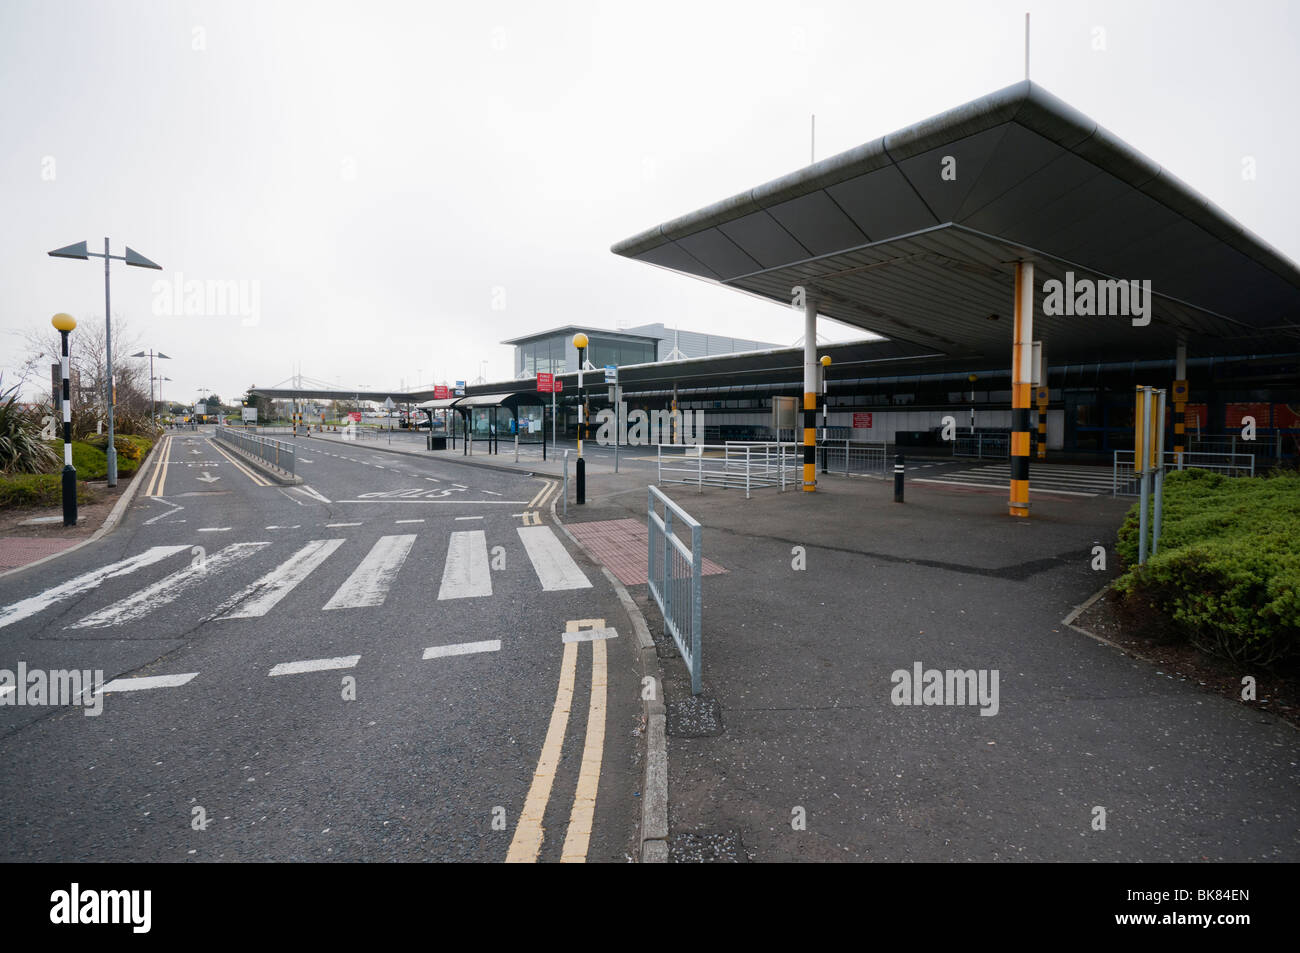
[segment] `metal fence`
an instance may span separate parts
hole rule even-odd
[[[672,637],[690,673],[693,695],[702,692],[702,525],[655,486],[649,486],[647,514],[648,544],[648,580],[650,593],[662,612],[666,630]],[[677,536],[675,525],[689,532],[689,546]],[[657,502],[662,509],[662,518],[657,511]]]
[[[973,434],[955,434],[953,442],[953,456],[962,457],[973,457],[979,459],[1007,459],[1010,455],[1010,433],[984,433],[978,432]]]
[[[704,486],[744,489],[748,500],[753,489],[772,487],[784,488],[797,485],[799,465],[802,461],[802,449],[795,444],[787,443],[732,441],[722,445],[695,444],[689,445],[660,444],[657,448],[658,484],[680,484],[697,486],[702,492]]]
[[[260,436],[240,430],[218,425],[215,436],[241,451],[293,476],[295,472],[295,445]]]
[[[850,440],[829,439],[818,442],[817,457],[820,472],[850,475],[863,475],[884,478],[889,471],[889,455],[887,443],[854,442]]]
[[[1223,473],[1229,476],[1255,476],[1255,457],[1248,453],[1223,453],[1185,452],[1180,454],[1167,450],[1164,454],[1164,464],[1167,471],[1187,469],[1200,469]],[[1113,452],[1112,496],[1139,496],[1141,477],[1134,472],[1134,450],[1118,450]]]

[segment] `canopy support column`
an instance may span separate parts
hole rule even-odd
[[[1034,270],[1032,262],[1019,262],[1015,264],[1014,285],[1014,330],[1012,364],[1012,418],[1009,514],[1016,517],[1029,517],[1029,459],[1031,408],[1033,342],[1033,280]]]

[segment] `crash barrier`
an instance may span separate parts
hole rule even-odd
[[[295,475],[295,448],[291,444],[223,426],[217,426],[215,435],[217,439],[222,441],[250,456],[286,473],[291,476]]]
[[[655,486],[648,486],[647,528],[648,532],[648,581],[651,594],[662,613],[666,630],[672,637],[690,673],[693,695],[702,692],[702,526]],[[676,527],[681,527],[689,536],[689,545],[678,537]]]

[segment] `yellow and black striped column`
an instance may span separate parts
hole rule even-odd
[[[802,489],[806,492],[816,492],[816,404],[819,366],[816,351],[816,327],[817,305],[812,289],[808,288],[805,292],[804,379],[803,420],[803,439],[804,449]]]
[[[1185,452],[1185,411],[1186,403],[1190,395],[1186,369],[1186,343],[1180,339],[1176,349],[1176,379],[1172,384],[1170,395],[1174,404],[1174,434],[1173,449],[1176,455]]]
[[[1034,389],[1037,407],[1037,459],[1041,461],[1046,459],[1047,429],[1047,412],[1049,400],[1049,390],[1045,384]]]
[[[1029,517],[1029,440],[1031,417],[1033,314],[1033,263],[1019,261],[1015,266],[1014,330],[1012,370],[1012,418],[1009,514],[1018,517]]]

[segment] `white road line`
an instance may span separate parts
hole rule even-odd
[[[482,520],[485,518],[482,516],[463,516],[461,517],[455,517],[453,521],[465,521]]]
[[[314,489],[307,485],[292,488],[302,493],[309,496],[322,503],[328,503],[332,502]]]
[[[549,526],[527,526],[516,528],[534,569],[545,591],[591,588],[591,584],[564,547]]]
[[[383,536],[377,541],[363,560],[323,608],[328,610],[382,605],[417,537],[413,534]]]
[[[332,523],[324,524],[328,528],[336,528],[360,526],[362,522],[340,522],[338,523]]]
[[[485,533],[481,530],[455,532],[451,534],[438,600],[442,600],[492,595],[492,588]]]
[[[201,528],[197,529],[197,532],[225,532],[230,531],[231,527],[208,527],[206,528]]]
[[[604,627],[606,628],[586,629],[563,633],[562,642],[580,642],[602,640],[619,637],[617,631],[612,627]]]
[[[344,504],[452,504],[475,505],[527,505],[527,501],[517,500],[496,500],[492,501],[444,498],[440,499],[411,499],[386,498],[382,499],[350,499],[335,501]],[[342,525],[361,525],[359,524],[338,524]]]
[[[501,645],[500,639],[453,644],[426,648],[422,656],[423,660],[461,655],[500,651]]]
[[[485,489],[483,492],[492,495],[501,496],[501,493]]]
[[[168,675],[113,679],[101,687],[100,693],[126,692],[183,686],[198,676],[198,672]]]
[[[343,545],[344,539],[313,540],[296,552],[286,561],[219,606],[212,617],[218,619],[254,618],[262,616],[286,596],[339,547]]]
[[[360,658],[360,654],[351,656],[309,660],[277,664],[268,673],[269,677],[320,671],[347,669],[355,667]]]
[[[106,580],[126,575],[188,548],[186,545],[154,546],[135,556],[96,569],[35,595],[0,609],[0,628],[25,619],[60,601],[81,594],[97,587]]]
[[[464,485],[453,483],[452,486],[457,487],[461,489],[468,489],[468,487]]]
[[[206,579],[222,571],[230,565],[267,546],[269,542],[234,543],[205,558],[198,558],[184,569],[177,571],[121,600],[83,618],[67,628],[95,628],[117,625],[136,620],[155,610],[171,603],[184,593]]]
[[[441,482],[441,481],[435,478],[427,476],[423,478],[431,482]]]
[[[972,488],[995,489],[1006,489],[1005,484],[980,483],[974,482],[921,478],[911,481],[915,483],[939,484]],[[1031,484],[1030,491],[1031,495],[1036,492],[1085,497],[1097,497],[1099,493],[1089,493],[1041,487],[1035,487]]]
[[[423,523],[426,521],[424,518],[414,518],[412,519],[403,519],[395,520],[395,524]]]

